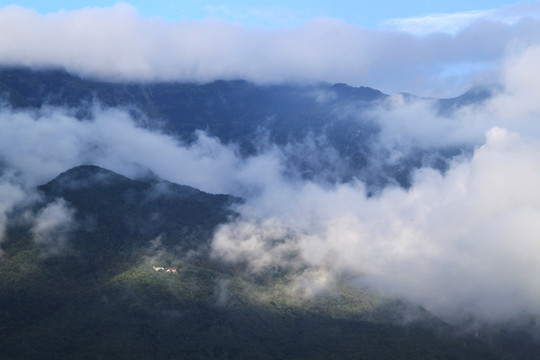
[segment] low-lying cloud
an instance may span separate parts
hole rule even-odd
[[[519,136],[499,128],[494,128],[487,132],[486,143],[477,149],[471,159],[456,161],[444,176],[431,168],[417,171],[412,189],[388,188],[376,197],[366,198],[362,184],[347,184],[328,189],[310,183],[296,186],[282,182],[278,201],[269,198],[276,195],[271,192],[242,206],[239,210],[246,218],[267,219],[259,223],[252,219],[225,225],[217,232],[214,243],[214,255],[229,261],[250,262],[253,271],[263,271],[276,266],[291,268],[291,264],[319,268],[321,276],[354,275],[360,283],[412,299],[439,313],[464,309],[488,317],[515,314],[521,311],[535,311],[540,297],[535,274],[540,270],[536,255],[540,249],[537,239],[540,210],[540,195],[535,186],[540,179],[540,143],[525,143]]]
[[[257,29],[224,22],[208,21],[168,23],[156,20],[141,19],[134,8],[127,4],[119,4],[109,8],[93,8],[42,15],[25,8],[10,6],[0,9],[0,64],[29,66],[34,68],[62,67],[73,73],[108,80],[133,81],[173,80],[205,82],[217,79],[244,79],[260,83],[291,81],[323,81],[375,87],[389,93],[410,92],[420,95],[437,96],[455,95],[478,81],[483,81],[481,74],[493,70],[504,57],[523,48],[540,42],[540,21],[528,16],[528,12],[515,6],[512,22],[494,17],[472,21],[454,34],[432,31],[426,34],[414,35],[407,31],[367,29],[335,19],[325,18],[313,20],[300,27],[269,30]]]
[[[75,210],[69,207],[65,200],[61,198],[56,198],[53,202],[49,203],[38,212],[35,216],[31,230],[35,244],[40,248],[45,256],[63,254],[70,250],[69,239],[76,227],[76,222],[74,218]]]
[[[414,172],[410,188],[389,186],[368,197],[365,184],[357,179],[342,184],[303,179],[288,168],[293,149],[319,149],[322,162],[340,162],[337,152],[307,138],[303,144],[270,145],[255,155],[243,157],[234,145],[227,145],[201,131],[189,145],[171,135],[141,127],[125,110],[94,107],[88,120],[76,119],[73,109],[49,107],[33,110],[15,110],[4,104],[0,110],[0,161],[4,174],[0,179],[0,233],[4,232],[9,213],[36,186],[79,164],[95,164],[134,178],[151,171],[164,179],[215,193],[227,193],[243,197],[246,202],[236,207],[240,218],[217,229],[212,246],[212,256],[223,261],[245,264],[248,270],[257,273],[278,267],[298,273],[290,292],[308,297],[332,288],[335,278],[346,274],[360,284],[413,300],[440,314],[471,313],[487,318],[507,318],[523,311],[538,313],[540,298],[538,253],[540,229],[540,177],[539,78],[540,50],[536,19],[518,20],[514,23],[476,22],[453,35],[433,34],[420,37],[405,33],[368,30],[334,20],[318,20],[296,29],[261,31],[223,23],[186,23],[170,24],[139,19],[132,7],[122,5],[106,9],[91,9],[43,16],[15,6],[0,9],[0,63],[37,67],[62,66],[74,73],[121,80],[203,80],[240,77],[259,82],[290,80],[324,80],[377,85],[400,81],[412,91],[439,77],[441,67],[453,63],[487,61],[499,66],[494,73],[499,86],[491,99],[482,104],[462,107],[449,114],[438,114],[431,101],[396,95],[368,115],[382,129],[372,145],[372,163],[399,165],[415,150],[434,152],[442,146],[468,150],[451,158],[444,172],[425,166]],[[51,237],[39,237],[50,233],[68,234],[72,210],[59,199],[37,214],[34,230],[38,243],[57,245]]]
[[[276,182],[269,181],[265,189],[237,209],[244,216],[232,224],[223,225],[214,236],[214,257],[236,262],[249,262],[252,271],[261,272],[277,267],[297,271],[307,267],[310,281],[303,281],[303,272],[293,286],[304,284],[305,294],[317,293],[322,288],[331,289],[334,278],[344,275],[355,277],[357,282],[388,293],[409,298],[442,316],[473,314],[488,319],[505,319],[526,312],[538,313],[540,293],[536,278],[540,270],[536,255],[539,251],[540,195],[536,185],[540,179],[540,140],[537,127],[538,103],[534,100],[539,54],[537,48],[531,48],[507,62],[503,71],[505,80],[503,90],[483,105],[461,108],[451,116],[435,114],[429,102],[423,100],[407,103],[391,98],[390,105],[376,114],[383,130],[379,139],[387,154],[395,156],[398,164],[411,147],[430,149],[448,145],[471,146],[475,150],[454,158],[445,173],[426,167],[415,172],[411,188],[388,187],[375,196],[367,197],[364,184],[355,182],[330,187],[310,182],[294,182],[281,178]]]
[[[0,112],[0,124],[2,128],[0,150],[0,158],[6,166],[25,175],[25,182],[34,186],[44,183],[67,169],[82,164],[95,164],[131,177],[143,175],[150,170],[163,178],[205,189],[211,192],[225,192],[228,188],[230,170],[239,160],[235,154],[235,149],[225,147],[216,139],[200,133],[197,141],[188,146],[172,137],[162,133],[152,132],[138,126],[126,111],[115,109],[105,109],[95,108],[92,120],[79,120],[67,109],[45,107],[39,110],[17,111],[4,107]],[[213,183],[211,179],[219,179]]]

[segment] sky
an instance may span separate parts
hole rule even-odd
[[[444,174],[426,165],[414,172],[410,189],[390,186],[376,196],[368,197],[361,181],[328,186],[305,179],[291,179],[284,175],[286,153],[297,151],[298,144],[271,147],[251,157],[241,157],[234,145],[227,145],[201,131],[193,144],[185,144],[170,134],[143,128],[123,109],[94,108],[92,120],[78,121],[74,109],[44,107],[36,110],[17,110],[0,103],[0,163],[5,167],[0,177],[0,242],[9,211],[30,197],[32,188],[79,164],[95,164],[132,177],[144,168],[165,179],[215,193],[229,193],[247,199],[237,210],[241,217],[217,230],[212,246],[213,255],[223,260],[247,262],[255,273],[273,266],[311,269],[297,278],[299,291],[308,294],[332,287],[332,279],[344,274],[354,276],[359,283],[416,301],[431,311],[451,319],[452,315],[473,313],[484,318],[506,318],[524,311],[539,314],[540,234],[540,101],[540,2],[407,2],[407,9],[400,9],[400,3],[362,2],[364,9],[346,8],[343,2],[285,5],[278,3],[251,2],[250,12],[235,3],[182,2],[187,9],[178,9],[178,2],[161,2],[159,10],[141,2],[117,4],[93,2],[94,9],[73,1],[62,4],[49,1],[45,3],[18,2],[19,7],[0,3],[0,66],[25,66],[35,69],[60,67],[77,76],[108,81],[194,81],[203,83],[219,79],[245,79],[259,84],[321,81],[373,87],[392,95],[367,115],[381,130],[372,148],[373,162],[394,165],[418,149],[428,152],[441,146],[474,149],[451,159]],[[58,254],[67,238],[55,244],[45,233],[69,221],[73,214],[68,205],[59,201],[34,217],[36,239]],[[467,106],[448,116],[436,112],[430,98],[456,96],[475,86],[489,87],[494,93],[486,103]],[[316,149],[310,156],[334,153],[331,149]],[[426,98],[403,97],[400,92],[414,93]]]
[[[216,19],[241,23],[248,26],[278,27],[299,26],[313,18],[326,17],[337,18],[352,24],[364,27],[373,28],[383,25],[387,21],[397,18],[411,18],[422,17],[434,14],[446,14],[475,11],[486,11],[517,3],[513,0],[443,1],[445,2],[418,0],[405,2],[396,0],[368,1],[349,1],[345,0],[331,1],[310,1],[306,0],[288,1],[281,0],[273,1],[223,1],[219,2],[203,0],[169,1],[154,1],[134,0],[126,2],[137,8],[141,16],[147,18],[159,18],[170,21]],[[32,0],[15,2],[5,1],[0,1],[0,5],[15,4],[34,9],[40,13],[47,13],[56,12],[62,9],[69,11],[89,7],[110,7],[119,1],[94,1],[90,2],[82,0],[70,1],[65,0],[49,1]]]

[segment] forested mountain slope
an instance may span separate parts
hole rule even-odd
[[[69,170],[39,188],[41,200],[12,213],[0,263],[0,351],[6,359],[52,359],[111,358],[134,359],[162,358],[225,359],[331,358],[402,359],[508,359],[512,358],[471,335],[461,335],[454,329],[424,310],[400,301],[378,297],[369,291],[353,287],[345,281],[339,285],[337,293],[329,293],[316,298],[296,298],[287,292],[288,274],[253,278],[236,268],[209,257],[206,246],[213,227],[235,215],[227,206],[241,200],[223,195],[210,195],[188,187],[168,183],[155,178],[132,180],[95,166],[81,166]],[[53,226],[43,227],[44,213],[64,219]],[[53,217],[47,217],[48,224],[54,223]],[[63,212],[69,214],[68,219],[59,215]]]

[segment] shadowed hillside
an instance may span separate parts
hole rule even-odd
[[[290,297],[287,292],[287,274],[255,283],[233,268],[214,263],[205,256],[204,245],[214,226],[235,215],[226,207],[237,199],[221,195],[210,195],[191,188],[164,182],[158,179],[132,180],[98,167],[82,166],[67,171],[38,189],[45,195],[30,211],[41,215],[62,197],[64,206],[72,215],[70,230],[62,234],[69,238],[63,251],[51,253],[37,242],[36,225],[22,220],[13,213],[7,239],[2,245],[4,252],[0,266],[0,351],[5,359],[102,358],[144,359],[153,358],[178,359],[282,359],[328,358],[403,359],[510,359],[472,336],[455,334],[452,328],[423,310],[399,301],[381,298],[343,282],[337,292],[310,299]],[[403,321],[405,313],[416,313],[412,321]],[[60,232],[50,232],[50,236],[61,236]]]
[[[244,156],[256,154],[273,145],[285,146],[289,167],[304,178],[334,183],[359,179],[375,189],[393,182],[409,187],[411,171],[426,165],[442,170],[446,169],[451,158],[471,149],[443,146],[429,150],[412,147],[399,164],[389,161],[390,154],[380,152],[380,124],[373,119],[372,110],[387,106],[388,95],[367,87],[352,87],[345,84],[303,84],[256,85],[243,81],[217,81],[205,84],[165,82],[157,83],[108,83],[82,79],[59,70],[35,71],[19,68],[0,70],[0,93],[13,108],[35,109],[44,106],[69,107],[80,119],[92,117],[92,110],[95,104],[105,107],[120,107],[129,111],[139,122],[141,126],[166,132],[186,142],[196,139],[196,131],[204,131],[225,144],[238,144]],[[443,115],[448,115],[460,107],[484,101],[491,95],[488,91],[478,89],[452,99],[432,100],[434,109]],[[411,95],[403,95],[407,100],[420,99]]]

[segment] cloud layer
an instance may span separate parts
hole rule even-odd
[[[76,74],[110,80],[174,80],[203,82],[218,79],[244,79],[261,83],[288,81],[327,81],[369,86],[391,93],[406,91],[421,95],[437,96],[456,95],[478,80],[481,73],[492,69],[506,56],[540,41],[540,21],[526,16],[528,12],[517,7],[512,8],[513,20],[509,22],[506,17],[483,17],[469,22],[454,34],[435,32],[419,35],[397,30],[370,30],[335,19],[316,19],[300,27],[270,30],[254,29],[235,24],[211,21],[168,23],[140,18],[135,8],[124,3],[108,8],[87,8],[82,10],[41,15],[31,10],[13,6],[0,9],[0,64],[39,67],[63,67]]]

